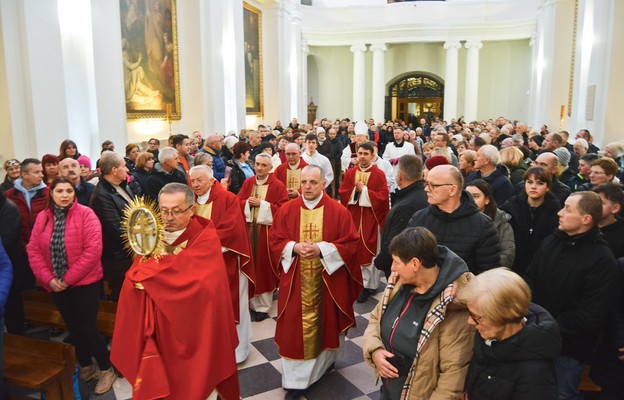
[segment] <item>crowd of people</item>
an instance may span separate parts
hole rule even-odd
[[[294,118],[287,127],[262,125],[238,132],[170,136],[166,145],[156,138],[126,145],[121,155],[108,140],[95,163],[71,140],[62,141],[58,155],[4,161],[6,176],[0,189],[0,303],[7,332],[24,335],[27,328],[20,292],[37,288],[50,292],[69,330],[68,341],[75,345],[81,380],[97,380],[95,394],[107,393],[116,379],[115,366],[133,385],[137,398],[239,399],[236,365],[249,357],[252,324],[268,318],[275,292],[278,299],[276,339],[283,365],[282,382],[287,399],[297,399],[334,366],[347,331],[355,326],[354,302],[365,303],[381,288],[383,276],[388,283],[365,332],[363,356],[381,380],[381,399],[453,398],[484,399],[577,399],[582,372],[591,364],[591,378],[602,387],[601,399],[621,399],[624,395],[624,234],[623,209],[624,142],[608,143],[601,152],[588,130],[579,130],[572,144],[567,131],[552,132],[545,126],[531,131],[526,124],[501,118],[484,121],[419,119],[417,123],[320,119],[304,125]],[[163,221],[165,254],[159,260],[132,256],[125,247],[124,211],[137,195],[155,202]],[[101,298],[120,301],[110,355],[95,323]]]

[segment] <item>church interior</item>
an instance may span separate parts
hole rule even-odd
[[[284,127],[294,118],[305,124],[320,118],[381,121],[400,120],[414,122],[425,115],[446,120],[482,121],[504,117],[538,132],[544,124],[553,132],[589,130],[597,147],[623,140],[617,117],[624,106],[624,75],[617,72],[624,63],[624,18],[624,2],[620,0],[443,0],[437,1],[329,0],[0,0],[0,162],[58,153],[59,144],[67,138],[75,142],[81,153],[96,161],[103,141],[110,140],[121,150],[129,143],[137,143],[143,150],[152,137],[165,144],[170,134],[226,134],[281,121]],[[382,287],[364,303],[354,305],[357,327],[348,331],[338,363],[305,393],[308,400],[360,400],[380,398],[373,370],[362,358],[363,335],[369,316],[382,297]],[[252,323],[252,350],[246,361],[238,365],[241,395],[245,399],[269,400],[283,398],[280,357],[274,339],[277,310],[276,295],[267,320]],[[88,399],[123,400],[132,398],[132,386],[120,377],[108,393]],[[48,338],[48,329],[34,329],[33,337]],[[150,49],[148,34],[159,44]],[[28,398],[40,398],[38,393],[24,392]]]

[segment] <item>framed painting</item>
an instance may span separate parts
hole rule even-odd
[[[262,16],[260,10],[246,3],[243,3],[244,56],[245,70],[245,94],[246,114],[261,116],[263,115],[262,48]]]
[[[177,31],[176,0],[119,0],[120,8],[122,47],[126,112],[128,119],[147,118],[181,119]]]

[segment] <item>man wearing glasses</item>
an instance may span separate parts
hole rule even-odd
[[[174,399],[213,398],[238,399],[239,395],[238,379],[234,351],[238,342],[233,311],[228,288],[228,282],[217,231],[211,221],[195,215],[194,192],[185,184],[171,183],[163,187],[158,197],[165,232],[166,252],[159,259],[138,257],[126,275],[120,298],[111,350],[111,361],[133,386],[135,398],[170,398]]]
[[[428,199],[429,207],[415,213],[407,225],[411,227],[421,226],[427,228],[433,233],[440,244],[446,246],[462,258],[474,274],[499,266],[500,258],[500,249],[498,239],[491,219],[480,212],[470,194],[463,190],[463,178],[460,171],[452,165],[438,165],[430,170],[425,183],[425,189]]]

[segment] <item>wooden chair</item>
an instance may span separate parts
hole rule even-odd
[[[10,334],[4,334],[4,381],[9,384],[45,393],[47,400],[73,400],[74,396],[72,380],[76,365],[75,358],[75,350],[73,346],[61,343],[36,339]]]

